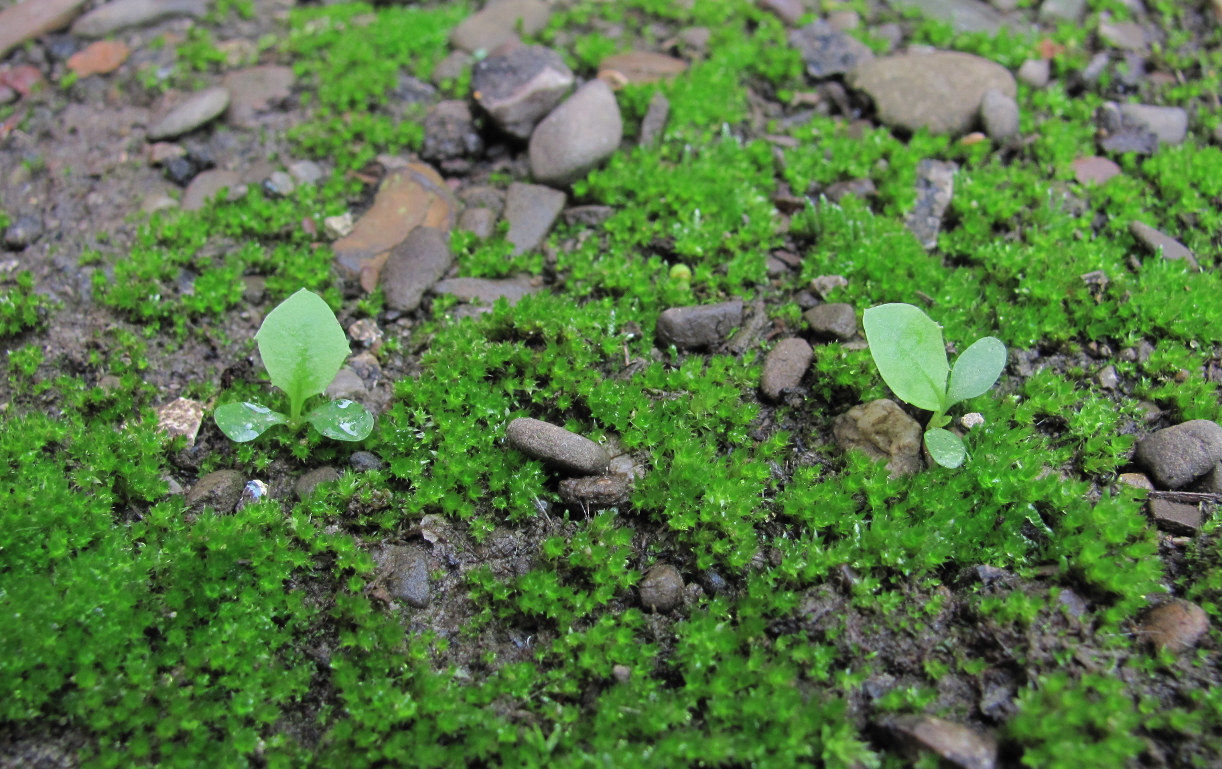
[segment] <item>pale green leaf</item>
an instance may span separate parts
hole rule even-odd
[[[374,426],[374,416],[360,404],[350,400],[342,399],[323,404],[311,411],[305,418],[320,433],[331,439],[345,441],[359,441],[367,438]]]
[[[993,337],[984,337],[974,343],[958,357],[950,374],[947,403],[948,406],[984,393],[995,384],[1006,364],[1006,348],[1001,341]]]
[[[285,415],[258,404],[247,402],[222,404],[214,410],[214,420],[225,435],[235,442],[247,442],[256,438],[271,427],[280,424],[285,424],[288,420]]]
[[[302,288],[271,311],[265,319],[256,336],[260,353],[273,385],[278,386],[290,396],[293,417],[298,416],[305,400],[324,391],[329,386],[350,352],[346,336],[328,305],[320,296]]]
[[[952,469],[957,468],[962,465],[966,457],[966,449],[962,440],[955,434],[947,430],[939,428],[934,428],[926,431],[924,435],[925,445],[930,455],[939,465]]]
[[[917,307],[908,304],[890,303],[867,309],[863,317],[863,325],[871,354],[882,377],[897,397],[919,408],[935,412],[943,410],[947,378],[949,371],[941,328]]]

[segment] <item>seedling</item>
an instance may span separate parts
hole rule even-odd
[[[343,441],[360,441],[367,437],[373,429],[374,418],[364,407],[354,401],[343,399],[324,403],[303,415],[303,406],[308,399],[325,391],[348,356],[350,349],[343,331],[331,310],[320,296],[302,288],[272,310],[267,316],[255,336],[263,362],[273,385],[283,390],[290,399],[290,414],[286,415],[255,403],[245,402],[224,404],[216,409],[214,419],[225,435],[235,442],[251,441],[273,426],[283,424],[294,432],[307,423],[326,437]]]
[[[863,324],[870,352],[882,377],[897,397],[914,406],[934,412],[924,434],[925,446],[934,460],[943,467],[958,468],[966,457],[966,450],[961,438],[943,427],[950,421],[946,413],[953,405],[986,392],[998,380],[1006,361],[1006,347],[995,337],[983,337],[966,349],[957,359],[952,370],[948,365],[941,327],[916,306],[900,303],[890,303],[867,309],[863,317]]]

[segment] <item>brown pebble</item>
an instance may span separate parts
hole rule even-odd
[[[1202,607],[1181,599],[1174,599],[1147,611],[1143,617],[1139,626],[1139,635],[1147,641],[1158,651],[1182,652],[1196,645],[1208,630],[1209,622],[1206,613]]]
[[[676,568],[668,564],[656,564],[644,576],[638,587],[641,603],[646,608],[658,613],[669,612],[678,606],[682,600],[684,584],[681,576]]]

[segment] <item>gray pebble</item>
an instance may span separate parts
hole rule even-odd
[[[1201,269],[1194,253],[1177,240],[1140,221],[1132,221],[1130,225],[1130,233],[1153,254],[1160,254],[1164,260],[1186,260],[1194,271]]]
[[[450,251],[448,240],[443,230],[433,227],[415,227],[404,240],[392,249],[382,270],[380,278],[388,308],[402,312],[410,312],[418,308],[425,292],[440,280],[453,264],[453,256]]]
[[[288,171],[297,182],[301,184],[315,184],[323,178],[324,172],[322,168],[316,163],[310,160],[300,160],[292,163],[288,166]]]
[[[1187,136],[1188,122],[1187,112],[1181,107],[1125,103],[1118,106],[1123,121],[1144,128],[1155,135],[1160,143],[1174,145],[1182,143]]]
[[[517,39],[519,29],[523,35],[533,35],[543,30],[550,17],[550,5],[542,0],[503,0],[489,4],[480,11],[467,17],[451,32],[450,41],[455,47],[471,53],[479,51],[490,51],[503,44]]]
[[[1035,88],[1043,88],[1048,84],[1051,74],[1051,67],[1048,59],[1027,59],[1020,67],[1017,73],[1018,79]]]
[[[417,609],[426,609],[430,601],[429,569],[427,555],[422,548],[413,546],[388,545],[373,553],[374,558],[381,568],[381,575],[391,596]]]
[[[22,250],[37,241],[43,234],[43,223],[41,217],[29,214],[21,214],[11,223],[4,233],[4,244],[8,249],[16,251]]]
[[[1019,108],[1014,98],[1006,95],[996,89],[991,89],[985,93],[981,103],[981,118],[986,134],[995,141],[1006,141],[1018,135],[1020,126]]]
[[[489,56],[473,65],[471,86],[479,104],[502,130],[519,139],[528,139],[537,123],[559,104],[574,85],[574,75],[557,52],[542,46],[521,46],[502,54]]]
[[[471,232],[482,240],[486,240],[496,232],[497,214],[493,209],[478,207],[480,208],[466,208],[459,217],[457,229]]]
[[[1222,460],[1222,428],[1217,423],[1206,420],[1193,420],[1159,430],[1139,441],[1133,459],[1149,472],[1158,487],[1165,489],[1176,489],[1181,488],[1209,472]]]
[[[1087,6],[1087,0],[1045,0],[1040,5],[1038,16],[1040,21],[1065,21],[1076,24],[1081,20]]]
[[[662,346],[673,345],[680,349],[693,349],[712,346],[724,340],[732,330],[743,323],[743,302],[737,298],[730,301],[715,304],[670,308],[661,313],[657,322],[657,334]]]
[[[183,210],[192,211],[202,209],[209,199],[214,198],[222,189],[227,191],[226,199],[231,201],[241,198],[247,191],[246,185],[242,184],[240,175],[236,172],[224,170],[210,170],[199,174],[193,179],[183,194],[181,205]]]
[[[336,481],[341,477],[339,473],[333,466],[322,466],[309,471],[300,477],[294,484],[294,492],[299,500],[304,500],[312,494],[320,484]]]
[[[659,613],[669,612],[679,606],[683,597],[684,583],[682,577],[676,568],[668,564],[656,564],[644,575],[638,587],[641,603],[643,607]]]
[[[1203,526],[1203,515],[1198,505],[1174,502],[1163,499],[1150,499],[1147,504],[1150,514],[1158,528],[1171,534],[1191,536],[1198,534]]]
[[[854,37],[833,27],[829,22],[819,19],[789,33],[788,38],[789,45],[800,52],[809,75],[817,79],[847,74],[859,64],[874,58],[872,50]]]
[[[777,401],[785,391],[797,387],[810,364],[813,354],[812,348],[805,340],[794,337],[781,340],[768,354],[763,365],[760,388],[765,397]]]
[[[645,147],[650,146],[663,136],[669,116],[670,104],[666,96],[659,90],[654,93],[649,102],[645,116],[642,120],[638,142],[639,146]]]
[[[155,141],[177,137],[193,130],[220,116],[228,108],[230,101],[229,91],[222,87],[212,87],[194,94],[181,104],[175,107],[167,114],[149,128],[147,136],[149,140]]]
[[[94,39],[104,37],[120,30],[152,23],[168,17],[188,15],[200,18],[207,13],[208,0],[112,0],[78,18],[71,27],[71,33],[75,36]]]
[[[580,476],[601,475],[607,471],[610,460],[605,450],[597,443],[563,428],[543,421],[525,417],[513,420],[507,428],[506,437],[510,446],[533,458],[549,463],[573,475]]]
[[[937,241],[943,218],[953,196],[954,178],[959,166],[953,162],[936,160],[927,158],[918,162],[916,187],[917,191],[917,199],[913,209],[906,218],[906,225],[926,250],[931,250],[937,246]]]
[[[468,157],[477,155],[483,150],[483,141],[476,129],[474,119],[468,104],[461,100],[449,100],[440,102],[429,109],[424,119],[424,136],[420,156],[427,160],[435,162]]]
[[[510,306],[516,305],[524,296],[537,292],[537,287],[527,278],[494,279],[474,278],[453,278],[440,281],[432,289],[435,294],[455,296],[463,302],[473,302],[485,305],[492,305],[499,299],[504,298]]]
[[[384,464],[378,456],[368,451],[357,451],[352,454],[349,459],[350,466],[357,472],[361,473],[380,470],[383,468]]]
[[[291,175],[284,171],[273,171],[264,183],[264,188],[275,197],[286,197],[292,194],[296,188],[296,183]]]
[[[622,117],[614,94],[605,82],[595,79],[586,83],[538,124],[531,136],[529,150],[532,174],[537,181],[564,187],[580,178],[611,155],[619,147],[623,131]]]
[[[855,309],[852,305],[844,303],[828,303],[815,306],[802,315],[809,325],[812,332],[817,338],[846,341],[857,335],[857,318]]]
[[[563,209],[566,201],[565,193],[546,186],[516,182],[510,185],[506,198],[503,215],[510,225],[507,238],[514,246],[514,255],[536,250],[540,246]]]
[[[188,509],[198,509],[209,507],[222,514],[232,514],[242,495],[246,480],[243,474],[235,470],[218,470],[207,474],[198,480],[185,497],[185,504]]]

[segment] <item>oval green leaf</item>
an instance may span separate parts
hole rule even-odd
[[[966,457],[966,449],[962,440],[955,434],[947,430],[939,428],[934,428],[926,431],[924,435],[925,445],[931,456],[939,465],[952,469],[957,468],[962,465]]]
[[[279,424],[285,424],[288,420],[285,415],[258,404],[247,402],[237,402],[219,405],[214,412],[214,420],[225,435],[235,442],[248,442],[258,437],[269,428]]]
[[[351,442],[364,440],[372,431],[374,424],[374,417],[361,404],[350,400],[342,399],[323,404],[310,412],[305,418],[318,432],[331,439]]]
[[[863,317],[863,324],[870,352],[883,379],[897,397],[919,408],[935,412],[944,411],[944,400],[949,370],[941,328],[920,309],[910,304],[890,303],[867,309]]]
[[[302,288],[272,310],[265,319],[256,335],[260,353],[273,385],[283,389],[290,397],[293,417],[298,416],[306,398],[325,392],[350,352],[346,336],[328,305],[319,295]]]
[[[995,384],[1004,368],[1007,358],[1005,345],[996,337],[984,337],[974,343],[958,357],[950,374],[947,402],[947,406],[983,394]]]

